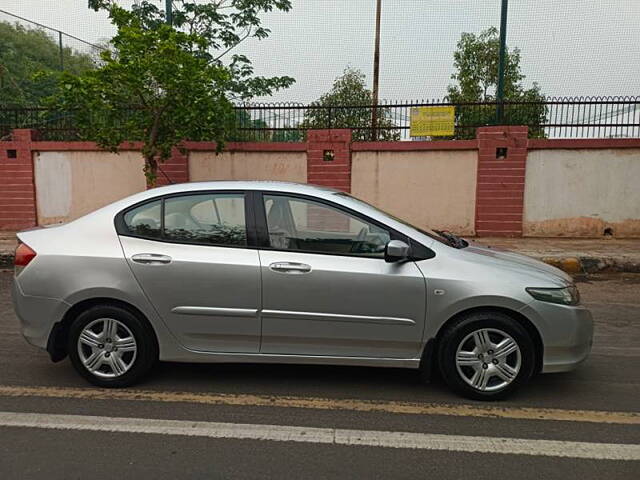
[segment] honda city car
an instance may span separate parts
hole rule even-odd
[[[15,260],[14,304],[26,341],[49,352],[53,362],[69,357],[78,374],[100,387],[126,387],[139,381],[158,360],[177,362],[261,362],[416,368],[427,378],[436,371],[453,390],[469,398],[487,400],[503,398],[538,373],[568,371],[579,365],[591,350],[593,327],[590,313],[580,302],[578,291],[567,273],[528,257],[475,244],[448,232],[417,228],[343,192],[315,186],[277,182],[221,181],[172,185],[141,192],[65,224],[21,232]]]

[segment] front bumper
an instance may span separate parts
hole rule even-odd
[[[542,366],[542,373],[564,372],[575,369],[589,356],[593,341],[593,320],[590,311],[582,306],[566,306],[534,300],[520,311],[534,322],[541,336],[544,352]]]
[[[24,294],[19,284],[18,280],[14,278],[12,289],[12,298],[15,312],[21,324],[22,334],[29,344],[43,349],[47,348],[48,340],[54,324],[62,319],[65,311],[69,308],[68,304],[62,300]]]

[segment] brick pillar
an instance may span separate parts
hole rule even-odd
[[[307,183],[335,188],[350,193],[351,181],[351,129],[332,129],[330,130],[309,130],[307,136]]]
[[[190,181],[189,180],[188,152],[183,153],[177,148],[173,148],[171,158],[164,162],[159,164],[156,186],[161,186],[168,185],[172,183],[182,183]]]
[[[28,129],[15,129],[12,133],[12,140],[0,143],[0,230],[19,230],[35,226],[37,222],[34,172],[31,142],[36,139],[36,131]]]
[[[526,162],[528,147],[528,126],[497,126],[495,127],[482,127],[477,129],[478,155],[475,228],[477,236],[522,237],[522,229]]]

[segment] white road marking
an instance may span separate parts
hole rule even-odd
[[[50,429],[170,435],[216,438],[280,441],[320,444],[332,444],[350,446],[372,446],[377,447],[499,454],[508,454],[610,460],[640,460],[640,445],[541,440],[532,439],[468,436],[399,432],[357,430],[252,424],[243,424],[152,419],[28,413],[0,412],[0,427],[20,427]]]

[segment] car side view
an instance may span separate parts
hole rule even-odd
[[[343,192],[307,185],[273,182],[223,181],[173,185],[149,190],[114,203],[67,224],[20,232],[12,298],[27,342],[47,350],[54,362],[69,357],[77,372],[96,386],[125,387],[138,382],[158,360],[181,362],[267,362],[418,368],[427,379],[436,368],[450,388],[469,398],[485,400],[502,399],[538,373],[569,371],[579,365],[591,350],[593,328],[590,312],[580,304],[578,291],[568,274],[531,258],[474,244],[447,232],[418,229]]]

